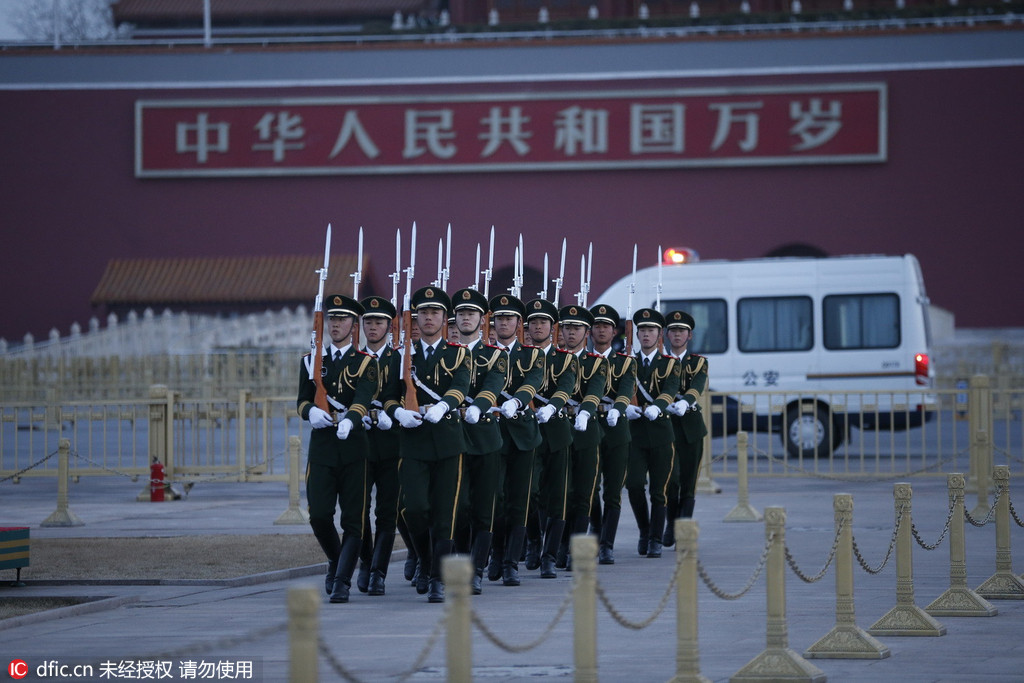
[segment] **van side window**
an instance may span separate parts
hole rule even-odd
[[[741,352],[753,352],[801,351],[811,349],[813,344],[813,307],[811,297],[760,297],[739,299],[737,303],[738,337],[738,345]]]
[[[835,295],[826,296],[823,301],[824,345],[828,350],[895,348],[900,345],[900,310],[898,294]]]
[[[726,301],[722,299],[701,299],[699,300],[671,300],[662,302],[662,312],[666,313],[675,310],[685,311],[693,316],[696,326],[689,344],[688,349],[696,353],[705,354],[715,354],[727,352],[728,344],[728,326]]]

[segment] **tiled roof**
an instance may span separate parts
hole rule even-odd
[[[318,279],[316,272],[322,265],[322,256],[245,256],[239,257],[155,259],[111,259],[91,298],[92,305],[146,305],[242,303],[264,304],[287,303],[308,300],[311,307],[317,291]],[[349,276],[355,269],[356,255],[332,255],[324,295],[336,293],[352,295],[353,279]],[[364,257],[364,267],[360,295],[369,294],[368,259]]]
[[[324,19],[371,15],[390,16],[396,9],[405,12],[416,11],[424,7],[424,0],[211,0],[211,19],[283,20]],[[198,0],[120,0],[112,6],[116,22],[144,22],[178,20],[202,21],[204,4]]]

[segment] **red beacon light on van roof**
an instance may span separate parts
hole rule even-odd
[[[699,255],[694,249],[688,248],[668,248],[663,253],[663,265],[680,265],[695,262],[699,260]]]

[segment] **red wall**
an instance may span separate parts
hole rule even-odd
[[[563,236],[569,237],[568,294],[576,291],[580,253],[594,240],[594,295],[628,270],[632,245],[639,242],[642,265],[653,264],[657,244],[693,246],[704,259],[755,257],[789,242],[811,243],[830,253],[914,253],[920,258],[932,303],[955,312],[957,327],[1024,327],[1024,307],[1016,301],[1024,244],[1020,235],[1024,146],[1018,119],[1024,108],[1024,67],[761,78],[679,79],[634,83],[629,86],[680,87],[885,81],[889,88],[889,161],[879,164],[697,169],[212,179],[136,179],[133,174],[134,104],[137,99],[242,97],[276,95],[344,95],[393,89],[130,91],[0,91],[2,165],[0,175],[3,236],[0,283],[6,295],[0,335],[15,343],[29,330],[40,340],[55,325],[64,335],[74,320],[85,326],[93,312],[88,300],[109,258],[317,253],[328,221],[335,226],[334,252],[355,251],[354,232],[363,225],[379,288],[388,287],[383,277],[392,268],[394,230],[419,222],[419,283],[433,279],[437,241],[450,221],[456,241],[452,285],[471,284],[474,251],[493,223],[498,229],[497,266],[510,262],[515,240],[523,232],[527,264],[540,269],[545,249],[555,257]],[[531,89],[564,90],[578,84],[530,85]],[[475,88],[508,93],[519,86],[504,84]],[[431,87],[430,92],[464,91],[470,87]],[[622,82],[585,86],[621,88]],[[315,293],[315,278],[310,274],[310,300]]]

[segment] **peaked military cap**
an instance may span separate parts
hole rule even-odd
[[[449,297],[443,290],[438,287],[432,286],[426,286],[415,291],[411,298],[411,304],[414,310],[419,310],[423,308],[434,307],[442,308],[447,313],[451,308],[451,301]]]
[[[581,324],[590,327],[594,321],[594,317],[588,309],[582,306],[576,305],[569,305],[559,309],[559,320],[561,324],[570,323]]]
[[[326,297],[324,301],[324,312],[329,317],[339,317],[350,316],[357,317],[363,315],[364,311],[363,307],[359,302],[352,298],[341,294],[334,294]]]
[[[360,302],[364,309],[363,317],[380,317],[389,319],[393,319],[397,314],[396,308],[388,299],[378,296],[371,296],[364,299]]]
[[[619,325],[621,318],[617,311],[612,307],[606,304],[598,304],[590,309],[593,315],[595,323],[600,322],[608,323],[616,327]]]
[[[510,294],[501,294],[491,299],[489,303],[490,310],[493,315],[517,315],[521,318],[525,318],[526,312],[525,304],[518,298]]]
[[[452,298],[453,307],[455,311],[465,308],[470,308],[478,311],[482,314],[488,312],[488,301],[481,292],[471,288],[464,288],[455,292]]]
[[[537,317],[545,317],[549,319],[553,322],[557,322],[559,313],[557,308],[551,302],[544,299],[536,299],[526,303],[527,316],[527,320]]]
[[[645,326],[656,326],[662,329],[665,325],[665,319],[663,314],[655,309],[651,308],[641,308],[633,316],[633,322],[636,327]]]
[[[666,326],[669,330],[674,327],[693,330],[695,326],[695,320],[689,313],[677,310],[669,312],[666,316]]]

